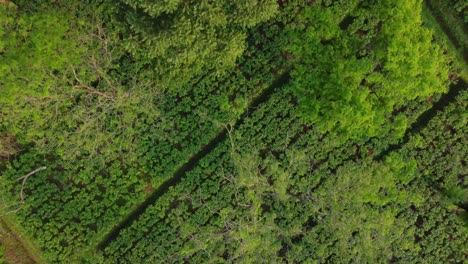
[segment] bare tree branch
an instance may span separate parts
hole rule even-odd
[[[23,193],[25,184],[27,179],[32,175],[42,170],[44,170],[48,167],[42,166],[44,167],[40,167],[27,174],[26,175],[21,177],[17,179],[18,181],[22,179],[22,183],[21,187],[20,194],[21,203],[24,203],[24,197]]]
[[[229,137],[232,150],[233,152],[234,150],[234,146],[235,148],[234,142],[232,136],[232,132],[234,128],[235,127],[231,124],[224,124],[223,125],[228,133],[228,135]],[[229,127],[227,126],[229,125]]]

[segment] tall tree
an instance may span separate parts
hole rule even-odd
[[[374,136],[387,129],[384,125],[389,118],[394,118],[398,131],[404,131],[405,116],[392,116],[393,110],[408,100],[428,97],[435,93],[441,93],[446,91],[448,76],[448,65],[439,47],[432,42],[431,32],[421,26],[421,1],[367,1],[356,3],[351,12],[345,18],[340,14],[334,14],[332,9],[317,5],[306,9],[291,32],[291,42],[290,49],[297,62],[292,74],[294,78],[291,87],[297,96],[305,118],[321,127],[323,131],[333,130],[352,136]]]
[[[59,4],[41,0],[33,5],[28,2],[18,1],[18,5],[11,3],[7,5],[0,5],[0,20],[2,24],[0,35],[0,134],[2,144],[13,137],[18,138],[18,142],[24,144],[34,143],[41,153],[56,154],[73,163],[78,164],[77,159],[83,155],[87,155],[103,162],[116,157],[121,153],[131,151],[135,138],[139,132],[135,129],[139,118],[158,118],[153,102],[142,87],[149,86],[145,81],[127,80],[125,85],[109,73],[116,69],[115,60],[123,54],[113,43],[117,43],[111,34],[107,34],[101,22],[92,9],[92,5],[86,6],[82,2],[64,1]]]
[[[271,18],[277,13],[277,2],[273,0],[244,0],[226,1],[192,0],[188,1],[174,0],[156,1],[140,0],[136,1],[120,0],[118,4],[113,1],[108,2],[104,9],[114,14],[112,21],[122,37],[123,45],[137,63],[138,69],[156,80],[155,85],[160,89],[171,89],[180,88],[185,82],[205,69],[219,71],[233,66],[236,60],[243,52],[247,29]]]

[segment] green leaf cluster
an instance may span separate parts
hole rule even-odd
[[[428,29],[421,27],[421,1],[383,1],[366,3],[357,1],[351,1],[346,3],[351,11],[345,17],[329,7],[315,5],[306,9],[291,28],[291,43],[289,49],[297,61],[292,74],[294,79],[290,86],[298,98],[305,119],[319,127],[324,131],[336,131],[352,137],[370,137],[384,133],[390,129],[386,121],[390,118],[395,118],[395,130],[405,130],[405,116],[393,116],[393,111],[409,100],[429,97],[436,93],[445,93],[448,77],[448,65],[439,47],[432,42],[432,35]]]

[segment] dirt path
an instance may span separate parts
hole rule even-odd
[[[4,250],[1,260],[5,260],[7,263],[24,264],[42,263],[41,259],[36,254],[38,253],[33,253],[29,248],[22,237],[18,233],[13,226],[9,225],[8,220],[0,218],[0,243]]]

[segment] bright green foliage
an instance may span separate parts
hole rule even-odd
[[[85,156],[93,158],[93,164],[87,162],[87,166],[100,166],[124,153],[135,153],[134,143],[143,129],[136,121],[144,119],[155,119],[160,115],[151,99],[143,88],[148,86],[148,81],[127,80],[126,87],[108,73],[114,68],[113,61],[121,55],[122,51],[115,51],[115,45],[111,45],[113,35],[106,35],[98,18],[95,24],[88,23],[94,14],[82,3],[71,1],[59,6],[48,3],[39,3],[32,8],[27,2],[18,7],[12,4],[7,6],[1,5],[4,23],[2,41],[3,50],[0,63],[0,87],[2,94],[0,98],[0,133],[17,138],[20,143],[25,144],[34,143],[39,152],[58,155],[68,162],[68,166],[80,167],[78,160]],[[75,14],[69,12],[68,8],[78,10]]]
[[[336,245],[326,248],[327,243],[319,240],[315,245],[311,243],[315,249],[314,255],[320,258],[324,258],[328,255],[336,254],[335,261],[344,262],[355,260],[362,262],[376,263],[391,258],[392,251],[389,245],[400,239],[411,241],[411,233],[405,233],[402,225],[396,221],[398,211],[395,206],[401,207],[408,206],[411,201],[419,202],[423,199],[416,194],[409,194],[403,190],[402,186],[398,186],[396,181],[398,173],[392,170],[391,165],[375,163],[370,165],[355,163],[341,167],[334,178],[326,181],[314,194],[316,201],[314,205],[318,213],[315,219],[318,223],[317,228],[311,233],[323,238],[323,234],[328,234],[327,240],[336,240]],[[414,176],[414,171],[410,171],[405,176]],[[347,252],[347,254],[337,254],[339,252]],[[404,162],[402,166],[409,166]],[[398,250],[405,250],[404,246]]]
[[[2,31],[2,46],[0,78],[2,82],[2,95],[0,99],[1,111],[5,112],[11,110],[2,105],[17,106],[23,106],[27,98],[42,98],[50,95],[52,76],[55,72],[64,70],[68,64],[77,64],[84,51],[82,47],[69,42],[66,38],[77,38],[69,33],[70,25],[67,21],[68,16],[63,11],[55,9],[45,10],[41,13],[36,13],[29,15],[20,14],[16,5],[2,5]]]
[[[39,108],[32,112],[29,106],[55,94],[55,75],[62,74],[67,64],[77,64],[84,50],[64,39],[66,35],[73,38],[68,32],[70,26],[67,21],[67,15],[62,11],[51,9],[42,13],[36,13],[29,15],[20,12],[14,4],[6,5],[0,5],[2,18],[2,52],[0,56],[0,87],[2,94],[0,98],[0,110],[2,114],[2,125],[15,134],[22,130],[21,123],[38,122],[38,126],[43,126],[45,119],[40,120]],[[28,133],[41,133],[36,129]]]
[[[391,115],[395,107],[401,106],[408,100],[428,97],[435,93],[441,93],[446,90],[448,66],[438,46],[433,44],[430,30],[421,27],[421,1],[380,1],[376,3],[359,3],[349,2],[351,13],[344,17],[330,8],[314,6],[307,9],[292,30],[290,50],[298,61],[292,73],[294,80],[291,85],[298,98],[306,119],[314,123],[325,131],[331,130],[343,132],[351,136],[376,136],[388,128],[384,124]],[[396,116],[396,126],[405,129],[405,116]]]

